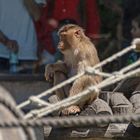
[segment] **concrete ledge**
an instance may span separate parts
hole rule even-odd
[[[40,81],[45,81],[45,79],[44,74],[0,74],[0,81],[37,81],[35,80]]]

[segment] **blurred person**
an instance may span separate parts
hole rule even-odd
[[[131,23],[133,18],[139,15],[140,11],[140,7],[139,0],[120,0],[121,5],[119,5],[117,0],[115,1],[109,0],[105,0],[107,1],[104,1],[105,6],[109,8],[113,11],[115,12],[122,17],[122,23],[123,37],[125,40],[129,40],[129,42],[130,42],[132,38],[130,30],[131,30]]]
[[[124,0],[123,3],[123,16],[122,25],[123,41],[122,48],[124,48],[130,45],[134,37],[132,33],[131,35],[132,21],[133,19],[140,14],[140,1],[138,0]],[[123,57],[122,63],[123,61],[122,65],[123,64],[122,66],[124,66],[128,64],[130,64],[136,60],[137,60],[137,56],[136,53],[131,52],[127,54]]]
[[[48,6],[47,5],[47,0],[38,0],[38,4],[35,0],[26,0],[24,1],[25,7],[26,7],[34,22],[35,27],[37,35],[38,44],[38,48],[37,53],[39,59],[38,60],[36,64],[36,72],[40,71],[41,68],[40,67],[49,63],[53,63],[55,59],[54,58],[54,54],[56,50],[55,49],[52,44],[53,44],[52,37],[51,39],[50,33],[51,35],[51,30],[49,30],[47,19]]]
[[[47,20],[46,16],[47,14],[47,0],[24,0],[24,4],[33,20],[34,23],[37,36],[37,42],[38,40],[37,49],[37,53],[38,59],[36,63],[35,64],[35,72],[44,72],[44,65],[49,63],[53,63],[54,62],[54,58],[53,54],[55,53],[55,48],[53,46],[49,45],[51,41],[50,39],[48,43],[48,39],[47,38],[49,37],[47,33],[46,34]]]
[[[122,8],[123,6],[123,23],[122,21],[123,29],[123,33],[124,39],[130,40],[131,41],[133,37],[132,38],[131,29],[131,24],[133,19],[140,14],[140,1],[138,0],[124,0],[123,3]]]
[[[109,6],[108,7],[112,9],[114,11],[115,11],[122,16],[121,27],[122,33],[123,34],[119,36],[122,38],[120,38],[122,43],[121,44],[121,49],[122,49],[130,45],[133,38],[132,34],[131,33],[131,23],[134,17],[138,16],[140,12],[140,4],[139,0],[122,0],[122,4],[119,8],[119,5],[117,5],[116,1],[108,0],[105,1],[107,2]],[[132,54],[130,53],[128,54],[127,54],[123,56],[121,61],[122,65],[121,67],[122,67],[128,64],[127,60],[128,60],[130,55]],[[114,6],[115,5],[117,6]]]
[[[1,32],[0,33],[3,38],[4,42],[2,41],[1,40],[0,47],[0,61],[4,61],[8,63],[10,55],[10,52],[15,50],[14,49],[16,48],[18,56],[19,62],[21,67],[27,64],[27,65],[31,66],[37,59],[37,41],[36,34],[33,22],[31,17],[26,9],[24,5],[23,0],[12,0],[14,1],[8,0],[0,0],[0,28]],[[4,64],[0,66],[2,67],[5,65]]]
[[[133,19],[131,25],[132,23],[132,27],[131,32],[133,40],[135,38],[140,38],[140,15],[137,16]]]
[[[6,37],[3,33],[4,32],[0,31],[0,43],[6,46],[7,50],[15,52],[18,52],[18,47],[19,47],[16,41],[15,40],[11,40]],[[10,69],[9,68],[9,60],[5,58],[0,58],[0,69],[1,71],[6,70]]]
[[[103,60],[119,51],[121,47],[120,48],[121,40],[121,36],[120,38],[121,30],[121,21],[122,17],[121,0],[114,0],[113,3],[107,0],[99,0],[100,14],[101,20],[101,35],[104,35],[104,39],[103,37],[101,38],[100,39],[98,46],[98,50],[100,59]],[[104,67],[103,68],[104,71],[110,72],[118,70],[120,67],[119,59],[116,59],[118,60],[112,62]]]
[[[131,27],[132,25],[131,31],[132,39],[140,38],[140,15],[137,16],[132,19]],[[139,53],[133,52],[128,56],[127,64],[130,64],[134,62],[139,59]]]

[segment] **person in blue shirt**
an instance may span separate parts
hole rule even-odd
[[[8,63],[10,55],[10,52],[16,49],[17,51],[18,58],[21,63],[24,62],[32,64],[37,60],[37,41],[35,29],[32,19],[25,6],[23,0],[0,0],[0,44],[0,60],[1,64],[0,69],[7,68],[6,63]]]

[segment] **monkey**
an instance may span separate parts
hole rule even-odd
[[[61,82],[66,79],[70,77],[80,73],[84,71],[88,66],[92,67],[99,63],[100,62],[97,51],[94,45],[90,39],[91,38],[87,37],[85,33],[83,28],[78,25],[72,24],[68,24],[63,26],[59,29],[58,33],[60,40],[58,44],[58,49],[60,50],[64,57],[63,61],[60,62],[60,61],[53,64],[48,64],[45,68],[45,74],[46,80],[50,80],[50,79],[54,82],[58,84],[55,76],[57,75],[57,79],[59,79],[58,81]],[[58,95],[60,99],[60,100],[65,98],[66,97],[70,97],[76,95],[85,90],[90,86],[92,85],[96,85],[102,81],[102,77],[98,75],[91,75],[85,74],[79,78],[74,81],[67,89],[67,92],[65,89],[65,95],[61,93]],[[84,108],[84,106],[89,104],[95,100],[99,95],[99,94],[94,92],[84,97],[84,99],[83,100],[74,105],[72,105],[62,110],[62,114],[67,115],[78,113]],[[62,77],[62,81],[60,80]],[[63,90],[59,91],[62,92],[62,91]]]

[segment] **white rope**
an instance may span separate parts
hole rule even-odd
[[[51,105],[51,106],[46,107],[38,110],[32,114],[32,112],[31,112],[24,116],[26,120],[27,119],[32,118],[35,114],[36,118],[39,118],[45,115],[47,115],[53,112],[64,108],[65,107],[67,107],[73,104],[75,104],[84,97],[88,95],[89,94],[91,94],[91,91],[98,91],[100,89],[115,83],[125,78],[127,78],[137,74],[138,73],[140,73],[140,68],[137,69],[132,71],[125,74],[122,75],[124,76],[121,75],[112,80],[107,80],[107,79],[95,86],[96,85],[92,86],[91,86],[86,90],[82,92],[77,95],[70,97],[61,101]],[[107,81],[109,82],[106,82]]]
[[[135,50],[139,52],[140,52],[140,38],[137,38],[132,41],[132,45],[136,45],[136,49]]]
[[[66,85],[71,83],[72,82],[85,74],[85,72],[83,72],[81,73],[76,75],[61,83],[48,90],[44,92],[43,92],[36,96],[37,98],[41,98],[48,95],[52,93],[58,89]],[[130,51],[135,49],[136,47],[136,45],[131,45],[133,46],[128,46],[130,47],[126,48],[119,52],[106,59],[93,67],[92,69],[94,70],[100,68],[105,65],[109,62],[111,62],[119,57],[120,57]],[[28,100],[22,103],[17,106],[18,109],[23,108],[23,107],[28,105],[29,103],[30,105],[30,100]]]
[[[107,82],[112,80],[113,79],[117,78],[119,75],[119,77],[123,76],[123,74],[133,69],[139,65],[140,65],[140,60],[138,60],[132,64],[127,66],[123,68],[119,71],[118,72],[114,72],[112,76],[104,80],[105,83],[107,83]],[[124,79],[124,78],[123,77],[123,79]]]
[[[126,67],[122,69],[121,68],[121,73],[124,73],[130,70],[131,70],[136,67],[140,65],[140,59],[138,60],[130,65],[129,65]]]
[[[102,72],[100,70],[94,69],[91,67],[87,67],[85,71],[86,74],[91,75],[99,75],[105,78],[112,76],[113,75],[108,73]]]
[[[137,45],[132,44],[134,45],[129,46],[126,48],[117,53],[106,59],[101,62],[95,66],[95,68],[99,68],[105,65],[110,62],[111,62],[116,59],[129,52],[130,51],[135,50],[136,46]]]
[[[29,99],[31,103],[36,104],[41,107],[42,106],[50,106],[51,104],[45,101],[40,99],[35,96],[31,96]]]

